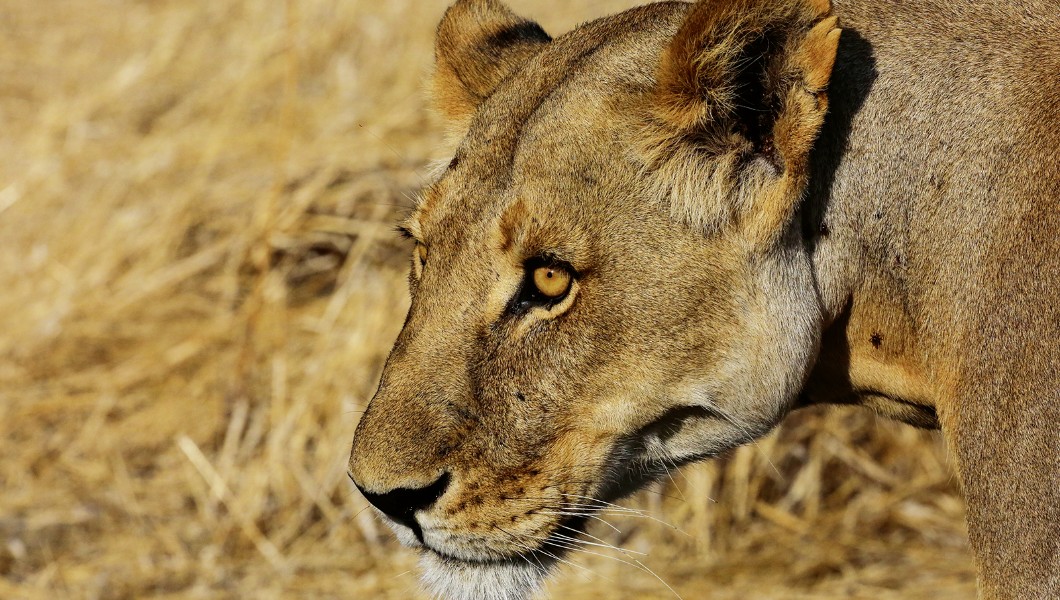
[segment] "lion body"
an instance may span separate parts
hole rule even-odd
[[[835,3],[849,44],[841,44],[830,91],[831,113],[818,141],[817,185],[811,186],[809,227],[831,232],[817,238],[813,255],[823,295],[831,297],[834,322],[806,391],[810,401],[862,402],[903,420],[930,426],[933,411],[953,453],[968,502],[969,532],[980,570],[983,597],[1044,598],[1060,596],[1060,334],[1060,13],[1041,2],[971,3]]]
[[[440,25],[435,93],[462,140],[449,170],[429,189],[408,227],[423,249],[413,280],[413,308],[354,441],[350,477],[397,525],[402,540],[429,548],[430,584],[450,597],[522,598],[540,577],[514,559],[540,555],[555,532],[569,498],[617,498],[674,465],[710,456],[767,432],[791,409],[810,403],[861,404],[919,426],[942,427],[969,499],[969,530],[984,598],[1046,598],[1060,596],[1060,139],[1060,13],[1043,2],[835,2],[841,36],[826,2],[799,0],[654,4],[587,24],[556,40],[491,0],[461,0]],[[569,271],[576,283],[556,302],[537,302],[524,271],[543,259]],[[394,509],[396,492],[437,489],[428,502]],[[761,69],[753,79],[732,71],[750,56]],[[742,106],[765,96],[757,112]]]

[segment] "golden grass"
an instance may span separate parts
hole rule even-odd
[[[397,547],[347,485],[344,469],[352,433],[408,304],[404,275],[409,249],[390,229],[444,149],[438,124],[427,113],[421,85],[432,59],[432,33],[446,0],[290,0],[286,1],[86,0],[71,3],[15,2],[0,6],[0,384],[0,598],[269,597],[415,598],[414,557]],[[601,525],[591,533],[649,555],[640,560],[659,577],[604,556],[582,555],[550,589],[557,598],[673,598],[661,578],[686,598],[972,597],[974,581],[963,528],[963,506],[937,436],[879,420],[867,412],[833,409],[796,414],[780,432],[721,461],[682,470],[673,481],[628,501],[682,531],[649,519],[613,519],[621,534]],[[523,0],[511,4],[556,31],[634,3],[620,0],[580,3]]]

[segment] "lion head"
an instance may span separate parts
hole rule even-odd
[[[403,228],[416,242],[410,278],[412,306],[353,441],[349,476],[407,544],[424,550],[427,586],[447,598],[524,598],[572,545],[592,511],[685,463],[715,455],[769,431],[789,411],[812,364],[819,341],[822,315],[795,216],[807,183],[807,157],[826,111],[825,94],[840,34],[826,0],[717,0],[649,5],[590,23],[556,39],[494,0],[461,0],[448,10],[438,30],[434,87],[439,106],[462,140],[447,170],[428,188]]]

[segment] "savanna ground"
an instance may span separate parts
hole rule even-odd
[[[285,2],[182,0],[0,0],[0,550],[0,598],[416,598],[415,558],[396,545],[349,486],[344,473],[351,436],[408,306],[405,273],[411,248],[391,231],[434,165],[447,157],[439,124],[427,109],[423,83],[432,59],[433,30],[447,0],[289,0]],[[666,483],[625,502],[651,517],[611,514],[591,534],[630,551],[580,555],[548,589],[555,598],[674,598],[669,585],[684,598],[969,598],[975,593],[960,496],[939,435],[889,423],[866,411],[831,409],[796,414],[776,434],[717,462],[683,470]],[[511,1],[556,34],[581,21],[632,5],[633,1]]]

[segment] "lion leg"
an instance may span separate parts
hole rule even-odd
[[[1055,348],[1045,347],[1056,343],[1056,337],[1036,343],[1014,333],[1021,330],[999,323],[997,335],[983,335],[983,342],[990,347],[976,367],[967,370],[965,390],[952,405],[940,411],[940,421],[957,463],[967,501],[969,538],[977,562],[981,599],[1060,599],[1060,367]],[[1035,320],[1024,322],[1022,331],[1034,331]]]
[[[969,537],[978,567],[981,598],[1012,599],[1060,598],[1060,498],[1060,475],[1056,463],[1056,433],[1042,428],[1029,430],[980,413],[985,422],[974,423],[972,418],[963,419],[953,440],[967,500]]]

